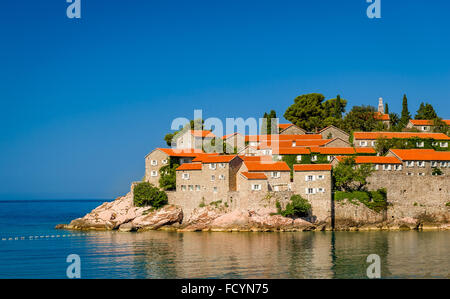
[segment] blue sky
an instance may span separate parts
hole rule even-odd
[[[275,109],[280,117],[297,95],[318,91],[330,99],[338,94],[349,101],[349,106],[365,104],[376,105],[380,95],[389,103],[391,111],[400,112],[402,95],[407,94],[411,112],[415,113],[421,101],[431,102],[441,117],[450,118],[450,26],[449,1],[401,0],[382,0],[382,19],[369,19],[366,15],[366,0],[322,1],[227,0],[155,1],[82,0],[82,19],[67,19],[65,11],[68,4],[63,0],[53,1],[2,1],[0,12],[0,199],[19,198],[111,198],[124,194],[132,181],[141,179],[144,173],[144,157],[153,147],[164,146],[163,137],[169,130],[171,122],[176,117],[192,118],[194,109],[203,109],[204,117],[261,117],[264,112]]]

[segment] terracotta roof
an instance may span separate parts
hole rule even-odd
[[[193,162],[202,162],[206,157],[213,156],[217,156],[220,154],[216,153],[200,153],[202,154],[198,154],[192,161]]]
[[[331,171],[332,167],[332,165],[330,164],[297,164],[295,165],[294,166],[294,171]]]
[[[375,140],[379,138],[384,138],[388,139],[397,138],[416,138],[414,137],[426,139],[445,140],[450,140],[450,137],[442,133],[431,133],[411,132],[354,132],[354,140]]]
[[[170,156],[175,157],[196,157],[200,154],[201,154],[205,153],[200,149],[181,149],[163,148],[157,148],[157,150],[159,150],[165,153]]]
[[[377,156],[357,156],[355,157],[354,157],[356,165],[357,164],[403,164],[400,160],[395,157]],[[335,158],[339,161],[341,161],[349,157],[342,156],[338,156]]]
[[[355,152],[358,154],[376,154],[376,153],[375,149],[371,147],[367,148],[357,148],[359,147],[355,148]]]
[[[221,138],[224,140],[228,138],[233,137],[235,135],[241,135],[241,134],[236,132],[234,133],[225,135]]]
[[[290,171],[290,169],[288,165],[284,162],[260,162],[244,161],[244,163],[247,168],[249,172],[262,171]]]
[[[175,170],[177,171],[194,170],[201,170],[202,168],[202,164],[200,163],[185,163],[181,165]]]
[[[331,139],[324,139],[318,140],[314,139],[316,140],[296,140],[296,146],[299,147],[301,146],[306,147],[323,146],[333,140]]]
[[[321,133],[328,129],[333,128],[334,128],[346,134],[346,135],[350,135],[348,133],[341,129],[335,126],[331,125],[329,126],[328,126],[319,131],[319,133]]]
[[[267,176],[263,173],[257,173],[241,172],[242,175],[246,178],[250,180],[266,180],[267,178]]]
[[[284,130],[294,125],[292,124],[280,124],[278,125],[279,129]]]
[[[411,120],[413,119],[409,120],[413,125],[420,126],[430,126],[434,125],[434,121],[432,120]],[[450,125],[450,120],[442,120],[448,125]]]
[[[450,152],[448,151],[443,152],[430,149],[392,149],[389,151],[399,158],[404,161],[450,161]]]
[[[214,138],[216,137],[211,131],[207,130],[190,130],[191,135],[195,137],[199,137],[206,138],[204,137]]]
[[[389,114],[382,114],[379,112],[375,112],[374,117],[377,120],[385,121],[389,121],[390,119],[390,118]]]
[[[316,153],[332,155],[352,155],[356,153],[354,148],[352,147],[331,148],[317,147],[311,147],[310,149],[312,153]]]
[[[215,156],[207,156],[202,159],[202,163],[228,163],[236,157],[239,157],[236,155],[219,155]]]
[[[314,134],[292,135],[293,134],[286,135],[273,134],[271,135],[246,135],[245,137],[245,141],[267,141],[271,142],[276,141],[290,141],[302,139],[322,139],[322,135],[318,134]]]
[[[278,148],[274,148],[272,152],[272,154],[287,155],[301,155],[310,154],[310,152],[309,148],[305,147],[282,147]]]
[[[244,161],[251,161],[255,162],[264,161],[273,161],[272,158],[272,156],[240,156],[242,155],[238,156]]]

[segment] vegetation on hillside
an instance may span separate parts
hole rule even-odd
[[[141,182],[136,184],[133,191],[134,193],[134,205],[138,207],[150,206],[156,209],[158,209],[162,207],[168,203],[168,199],[167,195],[164,191],[160,191],[157,187],[147,182]]]

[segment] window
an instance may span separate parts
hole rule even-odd
[[[418,147],[424,147],[424,142],[423,141],[421,142],[417,142],[416,145]]]
[[[213,192],[216,193],[217,193],[217,187],[213,187]]]
[[[163,161],[162,159],[162,164],[166,165],[167,163],[168,165],[168,160],[164,159]]]
[[[417,166],[419,167],[423,167],[421,168],[425,167],[425,161],[417,161]]]
[[[431,164],[432,167],[437,167],[438,165],[439,164],[435,161],[432,161]]]
[[[314,176],[312,175],[308,175],[306,176],[305,177],[305,181],[313,181],[314,180]]]
[[[317,155],[313,155],[311,159],[311,161],[317,161],[318,159]]]
[[[181,185],[181,189],[182,191],[186,191],[186,185]]]
[[[444,147],[447,148],[448,146],[448,142],[440,142],[440,147]]]
[[[413,176],[414,174],[410,172],[408,172],[407,175],[409,176]]]
[[[296,141],[293,141],[292,143],[292,147],[296,147]]]
[[[325,192],[325,188],[318,188],[318,192],[323,193]]]
[[[283,157],[282,156],[278,156],[278,160],[281,161]]]
[[[367,141],[360,141],[360,146],[367,146]]]
[[[217,163],[211,163],[210,162],[209,167],[211,170],[215,170],[217,165],[215,164]]]
[[[215,175],[212,175],[211,177],[211,181],[215,181]]]
[[[391,170],[391,165],[387,164],[384,164],[383,166],[383,170]]]
[[[324,179],[324,175],[318,175],[317,177],[319,180],[323,180]]]
[[[221,168],[225,168],[226,164],[225,166],[225,163],[220,163],[219,166]]]
[[[219,180],[225,180],[225,176],[223,175],[219,175]]]
[[[440,162],[440,166],[443,167],[447,167],[447,162]]]
[[[189,191],[194,191],[194,186],[193,185],[189,185],[188,187]]]
[[[157,161],[158,160],[151,160],[151,164],[152,166],[156,166],[158,164]]]
[[[423,131],[428,131],[428,127],[424,126],[422,128]]]
[[[414,162],[412,161],[407,161],[406,163],[407,167],[414,167]]]
[[[333,158],[333,156],[329,155],[327,157],[327,161],[329,161],[330,162]]]
[[[314,194],[315,192],[314,193],[314,188],[306,188],[306,194]]]
[[[180,164],[181,164],[185,163],[185,159],[181,158],[180,160]]]
[[[195,189],[196,191],[200,191],[201,190],[200,185],[195,185]]]
[[[259,184],[252,184],[252,190],[255,191],[260,191],[261,189],[261,185]]]
[[[376,141],[372,141],[371,144],[374,148]]]
[[[151,171],[151,176],[153,177],[157,177],[158,176],[157,171]]]
[[[402,165],[395,165],[395,170],[399,171],[402,170]]]
[[[425,176],[425,173],[418,173],[418,176]]]
[[[297,155],[296,159],[297,161],[301,161],[302,160],[302,156],[301,155]]]
[[[271,174],[272,178],[280,178],[280,172],[272,172]]]
[[[437,142],[432,142],[432,146],[438,146],[439,143]]]
[[[183,172],[182,177],[184,180],[189,180],[190,176],[190,174],[188,173],[184,173]]]

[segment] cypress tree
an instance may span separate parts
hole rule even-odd
[[[385,103],[385,114],[389,114],[389,108],[388,103]]]
[[[402,105],[402,111],[401,118],[400,122],[403,127],[405,127],[410,119],[411,119],[411,115],[408,109],[408,106],[406,94],[404,94]]]

